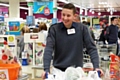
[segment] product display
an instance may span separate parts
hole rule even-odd
[[[0,40],[0,46],[1,44],[0,49],[0,71],[1,75],[2,75],[4,76],[0,76],[0,79],[5,80],[14,80],[18,79],[20,70],[21,70],[21,65],[19,64],[19,60],[17,58],[15,50],[16,46],[15,48],[16,44],[14,40],[15,40],[15,37],[11,35],[3,36],[2,34],[0,37],[1,42]]]

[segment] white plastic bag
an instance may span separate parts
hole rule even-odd
[[[54,75],[49,74],[47,79],[44,80],[55,80]]]
[[[64,80],[65,78],[64,79],[65,75],[64,74],[66,73],[58,69],[53,67],[52,72],[53,77],[54,75],[54,80]]]
[[[86,76],[82,68],[80,67],[75,68],[73,67],[68,67],[65,72],[62,71],[56,68],[53,68],[52,73],[52,75],[48,75],[48,79],[44,79],[47,80],[101,80],[103,79],[99,78],[97,71],[89,71],[88,76]]]
[[[104,80],[112,80],[110,78],[110,74],[108,69],[106,69],[105,73]]]
[[[88,78],[92,78],[94,80],[101,80],[103,79],[99,78],[98,73],[97,71],[89,71],[88,76]]]
[[[85,76],[84,72],[81,67],[73,68],[75,67],[68,67],[65,72],[62,71],[56,68],[53,68],[52,71],[52,75],[48,75],[48,79],[45,80],[79,80],[84,76]]]
[[[70,67],[66,69],[65,74],[65,80],[78,80],[82,79],[83,76],[85,76],[85,74],[81,67],[73,68],[75,67]]]

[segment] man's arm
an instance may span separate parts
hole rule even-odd
[[[46,47],[45,48],[43,60],[44,60],[44,68],[45,72],[50,72],[50,65],[52,57],[53,49],[54,51],[55,41],[55,31],[53,26],[55,25],[52,26],[50,27],[48,33]]]
[[[83,40],[89,54],[92,62],[95,69],[98,68],[99,68],[99,58],[97,49],[95,44],[93,40],[87,27],[85,26],[83,26]]]

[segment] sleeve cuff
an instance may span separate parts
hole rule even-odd
[[[44,69],[45,72],[49,72],[50,74],[50,69]]]

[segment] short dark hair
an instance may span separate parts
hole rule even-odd
[[[76,13],[76,9],[74,5],[71,3],[67,3],[69,4],[66,4],[62,7],[64,8],[73,10],[74,15]]]
[[[113,17],[112,16],[111,21],[115,21],[113,20],[118,18],[117,17]]]

